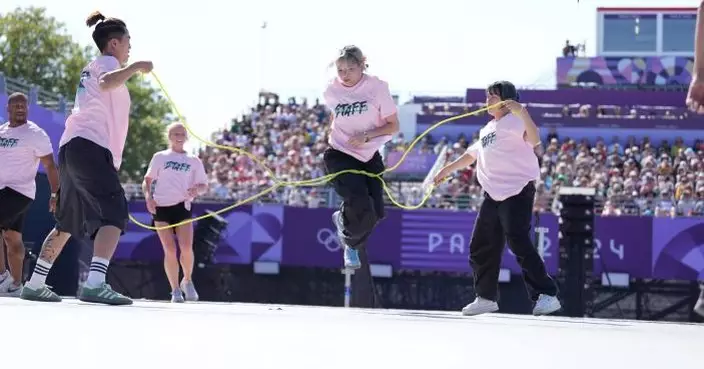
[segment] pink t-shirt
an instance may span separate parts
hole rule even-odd
[[[369,161],[380,148],[391,139],[391,135],[380,136],[373,139],[357,148],[349,146],[347,142],[352,136],[385,125],[385,119],[397,112],[397,108],[389,89],[388,84],[376,77],[365,74],[360,82],[352,87],[346,87],[336,78],[330,82],[324,94],[325,105],[333,112],[333,120],[328,142],[331,147],[347,154],[363,162]]]
[[[178,153],[168,149],[155,153],[152,158],[147,172],[144,178],[150,178],[154,181],[152,195],[158,206],[163,207],[175,205],[181,202],[185,202],[187,208],[190,208],[190,203],[193,199],[188,196],[188,189],[198,184],[208,184],[208,179],[204,167],[200,159],[193,155],[186,153]]]
[[[131,100],[127,87],[123,85],[109,91],[101,91],[98,86],[100,77],[105,73],[121,68],[117,58],[110,56],[99,56],[85,67],[82,72],[74,103],[74,107],[66,122],[66,126],[59,145],[63,146],[73,138],[80,137],[91,141],[107,149],[112,153],[113,163],[116,169],[120,167],[128,129]]]
[[[465,151],[477,159],[476,169],[478,182],[491,198],[497,201],[502,201],[519,193],[530,181],[537,180],[540,175],[539,163],[531,145],[523,139],[525,130],[523,121],[518,117],[512,114],[508,114],[500,119],[491,121],[480,130],[480,138]]]
[[[29,121],[25,124],[13,128],[7,123],[0,125],[0,163],[2,170],[0,170],[0,189],[8,187],[34,200],[36,193],[36,187],[35,178],[41,157],[53,154],[53,148],[49,137],[45,131],[33,122]]]

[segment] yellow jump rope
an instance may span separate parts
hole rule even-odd
[[[448,118],[436,123],[417,136],[406,149],[398,162],[394,165],[377,174],[359,170],[344,170],[313,179],[300,181],[282,181],[277,178],[274,172],[263,163],[256,155],[235,147],[216,144],[200,137],[190,129],[188,124],[169,95],[167,90],[156,74],[152,72],[153,77],[172,107],[173,111],[182,123],[190,136],[208,146],[237,153],[246,156],[267,171],[274,184],[254,195],[217,211],[174,224],[161,227],[157,227],[139,222],[131,213],[129,216],[130,220],[140,227],[151,230],[163,230],[194,222],[223,213],[252,201],[281,187],[310,187],[322,185],[343,174],[357,174],[379,179],[392,204],[402,209],[409,210],[415,210],[421,208],[429,198],[436,186],[432,183],[425,192],[422,200],[419,204],[410,206],[399,203],[393,196],[382,175],[398,168],[417,143],[430,132],[441,125],[469,116],[476,115],[488,110],[494,106],[489,106],[470,112]]]

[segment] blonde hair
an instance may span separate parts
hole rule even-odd
[[[167,142],[170,137],[171,133],[175,128],[179,127],[183,128],[186,134],[186,138],[188,138],[188,131],[185,126],[185,125],[179,122],[173,122],[166,127],[166,134]]]
[[[366,62],[366,57],[363,53],[360,48],[354,45],[347,45],[341,49],[338,57],[330,64],[330,68],[338,62],[342,61],[360,66],[364,72],[369,66]]]

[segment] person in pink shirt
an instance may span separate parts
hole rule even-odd
[[[329,146],[324,153],[325,170],[329,174],[351,169],[361,170],[373,173],[381,173],[385,168],[379,149],[400,130],[396,105],[386,82],[374,76],[365,73],[367,68],[366,59],[361,50],[355,46],[345,46],[334,63],[337,69],[337,77],[330,81],[324,93],[325,104],[332,111],[331,118],[332,123],[328,141]],[[341,209],[333,214],[333,221],[336,226],[338,235],[344,247],[344,264],[346,268],[357,269],[361,266],[358,255],[358,249],[363,246],[378,222],[384,218],[383,189],[379,179],[357,174],[348,173],[337,176],[331,181],[336,193],[343,199]]]
[[[193,249],[193,223],[179,224],[192,218],[191,202],[199,195],[207,190],[208,179],[202,162],[197,156],[187,153],[184,149],[184,145],[187,140],[187,131],[181,123],[174,123],[167,128],[169,148],[153,155],[142,185],[143,192],[147,201],[147,208],[153,215],[155,227],[161,227],[172,225],[178,225],[173,228],[157,230],[165,253],[164,268],[172,290],[172,302],[184,302],[184,293],[186,301],[198,301],[198,296],[192,278],[194,260]],[[179,287],[179,262],[174,234],[178,240],[180,252],[180,263],[184,276]]]
[[[699,114],[704,114],[704,0],[701,0],[698,8],[695,32],[695,42],[694,47],[695,51],[694,62],[694,66],[692,72],[692,78],[685,101],[690,110]],[[700,281],[700,287],[701,291],[697,302],[693,310],[704,318],[704,281]]]
[[[114,18],[107,18],[97,11],[88,16],[86,23],[90,27],[95,26],[92,37],[101,54],[82,69],[72,112],[67,119],[64,131],[59,143],[59,190],[57,194],[56,225],[46,238],[31,278],[25,285],[20,296],[25,300],[58,302],[62,299],[46,286],[46,278],[56,258],[72,235],[81,238],[88,235],[94,242],[94,252],[88,277],[78,296],[81,301],[118,305],[132,304],[132,300],[116,292],[104,281],[110,261],[128,222],[127,200],[118,174],[129,126],[130,96],[125,82],[138,72],[147,73],[154,67],[150,61],[140,61],[124,66],[128,62],[130,47],[130,35],[124,21]]]
[[[499,105],[487,111],[494,119],[480,129],[479,139],[469,147],[461,157],[441,169],[434,177],[435,183],[440,183],[456,170],[465,168],[476,162],[477,179],[484,191],[484,199],[476,219],[470,243],[470,264],[473,274],[476,299],[462,309],[463,315],[474,315],[498,311],[498,279],[502,254],[507,241],[523,271],[523,276],[531,298],[535,303],[533,312],[536,316],[554,313],[562,307],[557,297],[557,285],[547,273],[544,263],[531,239],[533,204],[536,190],[534,182],[540,175],[538,160],[534,150],[540,146],[540,137],[537,127],[524,107],[519,102],[519,96],[513,84],[504,80],[488,86],[486,106]]]
[[[52,144],[48,135],[41,127],[28,120],[28,97],[21,93],[13,93],[8,98],[7,108],[9,121],[0,125],[0,161],[2,165],[0,172],[0,233],[3,237],[0,241],[0,266],[3,271],[0,275],[0,296],[20,296],[25,250],[22,234],[25,220],[36,194],[36,175],[40,161],[45,169],[52,193],[56,192],[59,186],[59,175],[54,160]],[[3,242],[6,246],[8,255],[9,273],[4,268]],[[49,211],[54,211],[56,199],[52,197],[49,202]]]

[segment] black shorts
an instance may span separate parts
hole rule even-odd
[[[154,214],[153,218],[155,222],[164,222],[170,225],[173,225],[189,219],[192,217],[192,210],[186,209],[184,201],[177,204],[169,206],[163,207],[156,206],[156,214]]]
[[[82,237],[87,236],[94,239],[97,232],[101,227],[110,225],[119,228],[123,235],[128,222],[128,205],[124,190],[120,182],[118,173],[113,164],[113,157],[109,150],[87,139],[75,137],[59,149],[59,185],[58,197],[55,215],[57,222],[56,226],[57,230],[69,233],[75,236]]]
[[[24,221],[33,201],[34,200],[8,187],[0,189],[0,230],[11,230],[21,233],[24,225]]]

